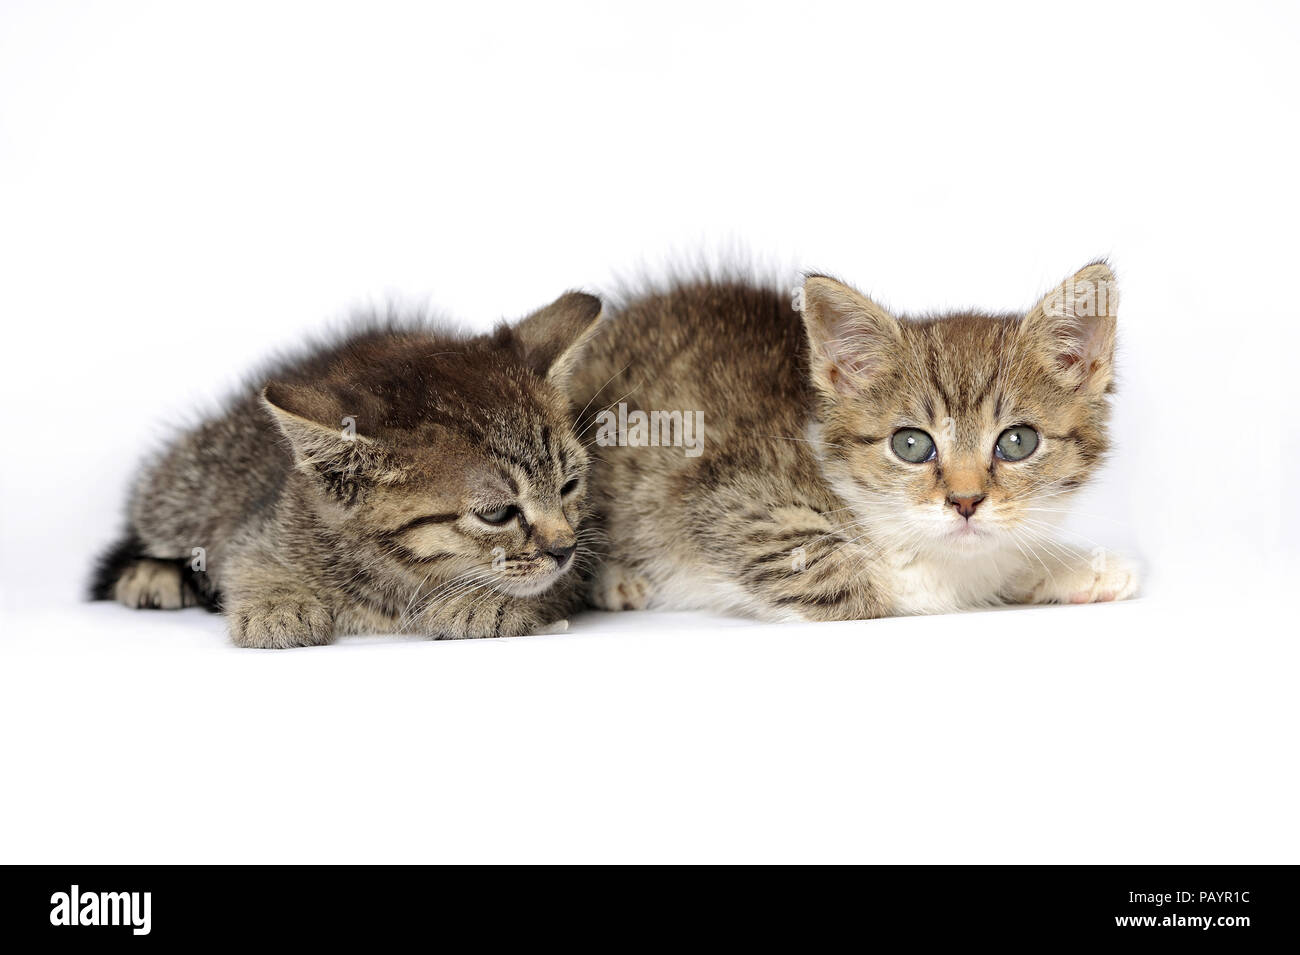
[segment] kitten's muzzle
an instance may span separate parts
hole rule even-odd
[[[543,548],[545,553],[554,559],[558,568],[562,568],[566,566],[576,550],[576,543],[552,543]]]
[[[982,493],[963,495],[951,494],[947,495],[947,503],[953,506],[962,518],[969,520],[974,514],[978,506],[987,496]]]
[[[553,559],[560,570],[566,567],[576,550],[577,538],[567,520],[559,516],[553,519],[538,519],[532,526],[532,541],[538,552],[538,556],[545,555]]]

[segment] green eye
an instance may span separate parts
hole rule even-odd
[[[891,445],[896,455],[906,462],[918,464],[927,462],[935,456],[935,446],[932,437],[922,430],[911,428],[904,428],[895,433],[891,441]]]
[[[1017,426],[1006,430],[1000,435],[996,443],[995,450],[996,456],[1006,461],[1018,461],[1026,458],[1033,453],[1039,443],[1039,436],[1032,428],[1025,426]]]
[[[486,523],[495,526],[503,525],[513,518],[516,512],[516,508],[512,506],[507,506],[494,509],[490,511],[480,512],[476,512],[475,516]]]

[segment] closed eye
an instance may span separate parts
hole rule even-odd
[[[501,507],[486,511],[477,511],[472,514],[481,521],[491,526],[502,526],[510,522],[518,513],[518,508],[512,505]]]
[[[561,492],[562,496],[568,496],[573,493],[578,489],[580,483],[580,479],[576,477],[571,479],[562,487]]]

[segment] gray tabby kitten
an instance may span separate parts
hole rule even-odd
[[[338,633],[407,632],[454,638],[527,634],[564,620],[581,599],[575,565],[585,562],[584,501],[588,456],[577,439],[564,387],[576,359],[598,323],[601,302],[588,294],[570,293],[515,325],[469,339],[413,323],[371,327],[272,370],[222,413],[186,432],[143,472],[129,500],[127,536],[100,561],[92,596],[143,608],[175,608],[203,603],[226,613],[233,641],[243,647],[281,648],[329,643]]]
[[[1004,602],[1077,602],[1122,599],[1134,593],[1138,576],[1130,561],[1103,551],[1084,552],[1061,542],[1054,532],[1069,499],[1094,472],[1106,451],[1118,298],[1110,269],[1098,262],[1079,272],[1023,315],[971,312],[901,320],[859,292],[827,276],[810,276],[797,296],[745,280],[689,282],[634,299],[611,321],[586,357],[574,390],[578,401],[626,404],[619,421],[656,412],[670,431],[668,412],[702,414],[702,446],[690,454],[670,435],[627,434],[615,444],[596,431],[593,482],[611,554],[594,582],[592,601],[606,609],[693,608],[735,612],[765,619],[831,620],[946,611]]]

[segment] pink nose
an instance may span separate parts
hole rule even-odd
[[[955,507],[962,517],[968,519],[974,514],[978,505],[985,499],[986,495],[981,493],[966,495],[949,494],[947,498],[948,503]]]

